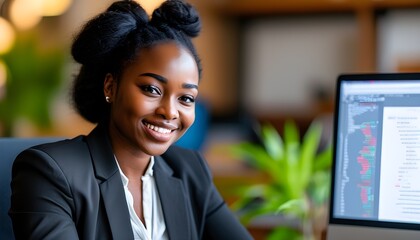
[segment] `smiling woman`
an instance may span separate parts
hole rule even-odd
[[[88,22],[76,37],[72,46],[72,55],[81,66],[73,87],[73,98],[75,107],[83,117],[97,126],[89,135],[30,148],[19,155],[14,163],[12,181],[12,202],[10,213],[17,239],[211,239],[251,239],[250,235],[229,210],[213,184],[211,174],[202,156],[197,152],[172,146],[195,121],[195,101],[198,95],[198,87],[201,76],[201,63],[191,39],[200,33],[200,17],[192,6],[180,0],[168,0],[154,11],[150,20],[144,9],[134,1],[119,1],[114,3],[105,11]]]

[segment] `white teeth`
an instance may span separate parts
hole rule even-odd
[[[149,123],[144,124],[146,125],[146,127],[152,130],[160,133],[167,134],[171,132],[171,130],[164,128],[163,128],[149,124]]]

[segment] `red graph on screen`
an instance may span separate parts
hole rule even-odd
[[[372,176],[374,165],[376,149],[376,143],[377,139],[372,133],[372,127],[376,128],[376,122],[365,122],[360,126],[360,130],[363,135],[363,145],[361,149],[357,158],[357,162],[359,163],[361,168],[360,172],[360,176],[361,182],[357,185],[360,189],[360,199],[362,204],[363,212],[364,217],[372,216],[373,212],[373,197],[374,195],[372,187],[373,176]]]

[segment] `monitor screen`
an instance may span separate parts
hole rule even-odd
[[[400,230],[407,230],[412,234],[418,234],[415,238],[420,239],[420,217],[420,74],[366,74],[362,75],[343,75],[338,78],[335,119],[334,140],[334,155],[332,179],[332,189],[328,235],[334,235],[331,231],[330,226],[351,227],[347,229],[354,233],[354,227],[375,228],[370,234],[379,234],[359,237],[381,237],[379,227],[387,230],[385,235],[396,233],[400,236]]]

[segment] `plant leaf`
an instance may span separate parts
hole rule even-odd
[[[255,167],[262,170],[266,170],[271,167],[272,163],[271,157],[269,156],[265,150],[265,149],[260,146],[251,143],[245,142],[232,146],[231,150],[233,154],[239,157],[243,160],[251,161],[251,164]]]
[[[267,240],[303,240],[303,238],[302,233],[294,229],[289,228],[291,227],[286,227],[282,226],[276,228],[271,232],[267,238]]]
[[[308,207],[307,208],[305,199],[301,198],[297,199],[292,199],[285,202],[278,207],[276,211],[276,214],[284,213],[287,214],[291,214],[296,216],[300,216],[300,217],[304,215]]]
[[[263,147],[250,143],[243,143],[232,146],[231,150],[233,154],[251,162],[252,165],[257,168],[268,173],[273,180],[278,184],[283,184],[285,180],[284,179],[284,174],[282,174],[282,164],[274,160],[267,152]]]
[[[285,187],[291,199],[297,198],[301,197],[304,190],[300,185],[296,186],[299,182],[300,175],[298,163],[299,155],[299,131],[297,126],[292,120],[288,120],[285,124],[284,130],[285,140],[285,147],[286,151],[285,158],[285,168],[286,176]]]
[[[277,131],[272,125],[268,124],[262,126],[261,135],[262,133],[263,143],[269,155],[275,160],[279,160],[283,158],[284,153],[283,146],[283,142],[281,138],[281,137]]]
[[[320,139],[321,137],[322,129],[321,125],[317,122],[313,122],[307,131],[303,139],[300,152],[299,167],[298,171],[300,172],[300,176],[299,180],[295,185],[300,185],[299,188],[306,189],[308,185],[312,172],[312,166],[319,144]]]
[[[259,197],[263,197],[263,192],[264,192],[262,188],[266,187],[266,185],[262,184],[256,184],[252,185],[245,185],[236,187],[233,191],[234,193],[234,195],[238,195],[242,197],[240,198],[254,199]],[[231,206],[234,206],[238,203],[236,202]],[[242,207],[234,207],[238,209]],[[238,202],[241,200],[243,199],[239,199]]]
[[[325,202],[329,199],[330,190],[331,176],[330,171],[318,171],[313,175],[308,192],[312,202],[316,205],[319,206],[326,203]]]
[[[293,120],[289,119],[290,120],[286,120],[284,128],[284,140],[286,145],[290,144],[299,143],[300,139],[300,135],[299,130],[296,124]]]

